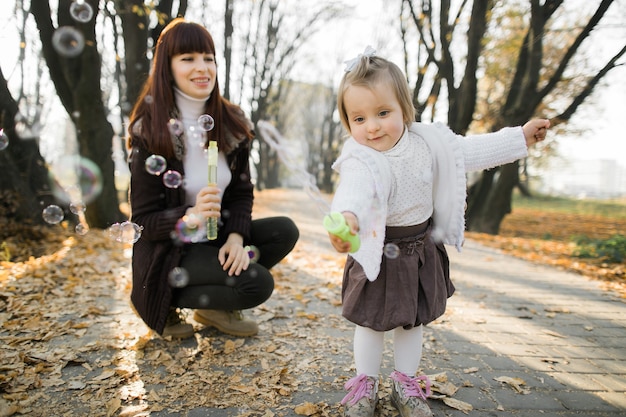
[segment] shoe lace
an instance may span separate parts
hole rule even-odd
[[[352,406],[356,404],[360,400],[365,397],[370,396],[374,388],[374,381],[365,374],[361,374],[349,379],[343,387],[350,392],[342,399],[341,404],[345,404],[347,403]]]
[[[170,308],[167,319],[166,320],[166,326],[171,326],[179,324],[185,321],[186,317],[186,314],[181,310],[177,308]]]
[[[410,377],[403,373],[398,371],[394,371],[391,375],[392,379],[400,383],[401,383],[404,393],[408,397],[417,397],[426,400],[431,394],[431,382],[428,377],[424,375],[416,377]],[[425,392],[421,386],[420,381],[423,381],[425,386]]]
[[[240,310],[232,310],[230,312],[236,320],[241,321],[244,319],[244,316],[242,311]]]

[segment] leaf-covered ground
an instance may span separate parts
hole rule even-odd
[[[293,213],[301,232],[301,238],[293,253],[273,270],[276,281],[276,291],[269,301],[247,313],[260,324],[261,332],[253,339],[230,338],[194,323],[198,331],[194,338],[181,342],[170,342],[152,334],[130,308],[128,299],[130,290],[130,248],[111,239],[106,231],[93,230],[84,236],[75,235],[61,226],[34,229],[4,224],[0,267],[0,415],[53,415],[134,416],[163,416],[198,408],[210,410],[212,415],[219,415],[218,410],[237,410],[237,415],[273,417],[295,415],[322,416],[336,415],[344,381],[353,373],[350,353],[351,327],[339,314],[341,276],[344,257],[332,251],[320,223],[321,215],[307,197],[294,199],[291,191],[267,190],[257,194],[254,217]],[[467,234],[472,239],[524,258],[580,272],[624,290],[624,265],[598,265],[572,258],[567,235],[602,231],[608,235],[624,229],[624,223],[602,223],[600,219],[549,217],[521,210],[506,218],[500,237]],[[457,403],[449,395],[445,406],[461,409],[467,404]],[[396,416],[395,412],[381,405],[380,416]],[[424,349],[438,349],[435,340],[429,340]],[[555,240],[542,239],[548,231]]]
[[[516,208],[501,224],[500,234],[496,236],[471,232],[466,234],[466,238],[477,241],[487,246],[497,248],[508,254],[534,262],[545,264],[576,272],[601,281],[610,287],[619,291],[626,297],[626,263],[608,263],[602,259],[576,257],[577,246],[573,239],[579,236],[585,236],[591,239],[608,239],[619,234],[626,237],[626,219],[619,219],[587,214],[570,214],[526,208]]]

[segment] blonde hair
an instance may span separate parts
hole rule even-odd
[[[347,131],[350,132],[349,123],[343,97],[345,92],[349,86],[359,86],[371,89],[376,85],[383,83],[388,84],[393,90],[402,110],[404,123],[407,125],[415,121],[416,112],[412,102],[411,96],[405,76],[397,65],[383,58],[375,56],[361,56],[357,65],[351,70],[345,73],[340,83],[337,98],[337,106],[342,124]]]

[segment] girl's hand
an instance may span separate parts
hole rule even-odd
[[[335,235],[329,233],[329,238],[332,245],[338,252],[342,253],[346,253],[350,251],[351,247],[351,243],[343,240],[339,237]],[[341,212],[350,228],[351,233],[355,235],[359,233],[359,226],[357,217],[351,212]]]
[[[532,119],[522,126],[526,142],[527,147],[544,140],[547,134],[547,130],[550,126],[549,120],[545,119]]]
[[[208,186],[201,189],[196,196],[196,202],[195,206],[189,208],[186,213],[187,215],[191,214],[202,217],[205,220],[210,217],[220,218],[221,212],[221,201],[219,195],[220,189],[214,186]]]
[[[227,272],[229,276],[238,276],[242,271],[247,270],[250,263],[250,258],[248,252],[243,245],[243,236],[232,232],[229,236],[225,244],[220,249],[218,253],[218,259],[223,268],[223,270]]]

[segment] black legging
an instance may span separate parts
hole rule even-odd
[[[207,242],[187,245],[180,266],[187,271],[189,278],[186,287],[174,289],[172,304],[177,307],[197,309],[240,310],[255,307],[267,300],[273,292],[274,281],[269,269],[282,260],[293,248],[300,234],[293,221],[286,217],[273,217],[251,221],[251,244],[258,248],[260,255],[256,263],[251,263],[248,268],[238,276],[229,276],[217,259],[219,248]]]

